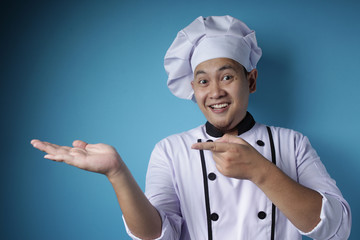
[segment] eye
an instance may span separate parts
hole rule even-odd
[[[208,83],[208,81],[204,79],[202,79],[197,82],[201,85],[204,85]]]
[[[222,80],[225,81],[231,80],[233,77],[234,76],[229,75],[225,75]]]

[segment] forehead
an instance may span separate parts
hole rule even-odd
[[[238,71],[242,69],[242,65],[239,63],[231,59],[227,58],[214,58],[216,59],[211,59],[203,62],[196,66],[194,73],[194,77],[195,76],[200,73],[207,73],[221,71],[227,69],[234,69],[232,70]]]

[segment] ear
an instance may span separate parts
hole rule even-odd
[[[191,81],[191,85],[193,90],[194,90],[194,81]]]
[[[247,78],[248,78],[249,86],[249,91],[250,93],[254,93],[256,90],[256,82],[258,74],[257,69],[253,69],[250,73],[249,71]]]

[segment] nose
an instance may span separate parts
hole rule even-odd
[[[226,93],[219,84],[218,82],[213,82],[215,83],[211,84],[210,88],[210,92],[209,94],[210,98],[214,99],[218,99],[224,96],[225,96]]]

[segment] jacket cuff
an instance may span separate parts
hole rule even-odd
[[[162,240],[175,239],[179,239],[181,234],[181,229],[182,221],[179,217],[171,218],[167,217],[167,215],[162,211],[158,209],[157,210],[158,212],[161,217],[162,223],[162,231],[160,237],[159,237],[153,240]],[[124,216],[122,216],[126,231],[129,236],[134,240],[141,240],[143,239],[139,238],[132,233],[128,227],[125,220]],[[172,227],[175,226],[175,228]]]
[[[329,194],[319,192],[322,196],[322,206],[320,216],[320,222],[311,231],[306,233],[299,230],[302,235],[307,236],[314,239],[347,239],[350,233],[351,219],[349,205],[340,201],[340,200]]]

